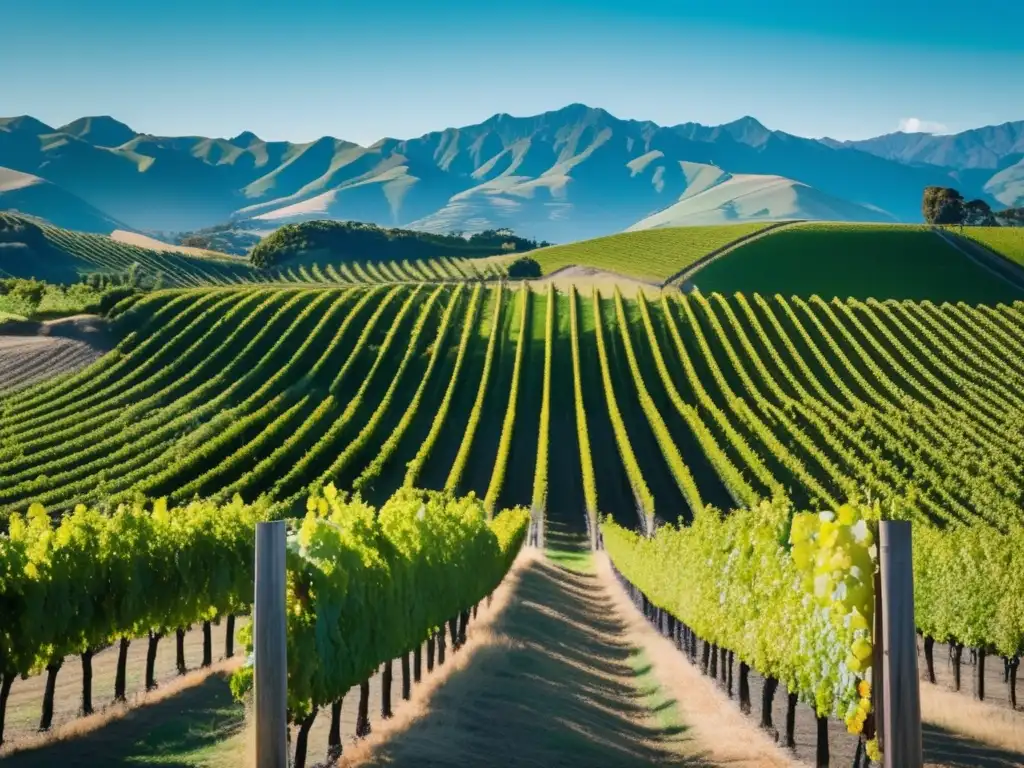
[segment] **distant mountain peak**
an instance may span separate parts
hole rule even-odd
[[[236,136],[228,140],[229,143],[241,148],[247,148],[253,144],[262,141],[259,137],[251,131],[245,130],[240,133]]]
[[[722,127],[753,128],[761,129],[767,131],[768,129],[758,120],[752,116],[746,115],[723,125]]]
[[[9,118],[0,118],[0,128],[5,128],[11,132],[21,132],[30,133],[34,135],[39,135],[55,132],[52,127],[33,117],[28,115],[21,115]]]
[[[107,115],[88,116],[77,119],[58,129],[62,133],[70,135],[97,146],[108,147],[118,147],[134,138],[139,134],[127,125]]]
[[[754,146],[762,145],[773,133],[754,117],[747,115],[720,127],[738,141]]]

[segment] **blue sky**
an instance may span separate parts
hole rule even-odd
[[[478,122],[499,111],[524,116],[578,102],[604,107],[617,116],[670,124],[693,121],[716,125],[750,113],[768,126],[801,135],[861,138],[892,131],[909,119],[944,133],[1024,118],[1024,3],[896,0],[851,3],[846,0],[692,2],[688,0],[522,0],[518,2],[303,0],[261,4],[214,0],[155,3],[106,0],[3,3],[0,54],[0,115],[30,114],[56,126],[83,115],[110,114],[141,131],[166,135],[231,136],[248,129],[267,139],[310,140],[327,134],[367,144],[387,135],[405,139],[432,130]]]

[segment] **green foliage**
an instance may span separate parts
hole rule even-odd
[[[1019,207],[1015,208],[1007,208],[994,214],[995,216],[1003,226],[1020,227],[1024,227],[1024,207]]]
[[[656,282],[661,282],[714,251],[727,245],[740,238],[756,233],[768,226],[763,223],[665,228],[623,233],[547,248],[530,255],[541,265],[544,274],[573,265],[593,267],[629,277]]]
[[[161,633],[229,613],[247,610],[252,600],[253,527],[263,514],[262,506],[246,506],[237,500],[225,506],[197,502],[170,512],[164,502],[156,502],[151,511],[138,506],[122,506],[108,514],[80,505],[56,522],[36,503],[25,514],[10,517],[8,533],[0,536],[0,668],[6,674],[31,674],[64,655],[98,649],[120,637],[135,637],[150,631]]]
[[[524,285],[519,292],[520,314],[519,331],[510,390],[508,398],[496,457],[484,500],[484,504],[489,514],[493,512],[503,489],[512,442],[520,383],[522,379],[522,364],[529,331],[529,321],[532,291]]]
[[[569,293],[571,348],[572,352],[575,419],[577,430],[577,440],[580,449],[581,469],[585,506],[592,536],[596,536],[598,523],[597,514],[598,506],[596,484],[586,411],[584,403],[580,353],[580,328],[578,308],[579,298],[574,286]]]
[[[483,370],[471,412],[458,453],[448,475],[445,485],[446,490],[453,492],[459,488],[466,465],[469,459],[475,435],[480,423],[485,400],[489,387],[501,326],[502,311],[505,289],[497,288],[495,295],[495,302],[490,333],[486,350]]]
[[[511,279],[522,279],[539,278],[542,274],[542,269],[540,264],[534,258],[525,256],[515,259],[508,267],[508,277]]]
[[[410,649],[449,618],[477,603],[500,583],[524,541],[530,514],[522,509],[503,511],[489,526],[481,503],[471,496],[461,500],[442,493],[401,490],[378,511],[357,500],[345,502],[329,484],[321,495],[309,497],[307,514],[290,540],[287,562],[289,709],[292,719],[301,720],[311,707],[335,700],[352,685],[368,677],[379,663]],[[102,647],[118,638],[165,632],[232,613],[248,612],[253,601],[255,524],[267,516],[266,505],[246,506],[238,498],[224,506],[201,501],[171,510],[160,500],[151,509],[122,506],[108,514],[81,505],[55,523],[39,504],[11,517],[8,533],[0,537],[0,673],[26,676],[69,654]],[[232,680],[232,690],[241,697],[252,682],[251,668],[245,668]],[[242,638],[252,652],[251,628]]]
[[[964,226],[996,226],[997,223],[990,207],[984,200],[976,199],[965,203],[963,207],[963,215],[961,224]]]
[[[498,585],[522,544],[530,517],[523,509],[502,512],[489,527],[482,504],[472,496],[460,499],[444,493],[401,489],[378,512],[357,499],[346,501],[328,484],[321,496],[309,497],[308,512],[289,541],[287,606],[288,626],[288,710],[292,722],[301,722],[312,710],[337,700],[351,687],[371,676],[381,663],[412,649],[445,621],[478,602]],[[251,680],[251,670],[242,670],[231,687],[238,697],[245,694]],[[252,650],[251,636],[246,645]]]
[[[632,447],[627,429],[618,404],[612,379],[609,358],[604,338],[600,295],[595,287],[592,295],[593,309],[595,320],[595,336],[606,406],[615,436],[616,444],[636,502],[638,512],[647,531],[653,530],[655,510],[655,500],[646,482]]]
[[[929,186],[924,189],[922,201],[922,213],[925,220],[928,224],[941,225],[958,224],[963,221],[965,211],[963,197],[958,191],[952,188]]]
[[[233,284],[244,280],[255,281],[256,275],[250,264],[241,259],[229,257],[205,257],[182,253],[157,251],[117,241],[105,236],[72,231],[0,212],[0,242],[13,242],[25,245],[27,255],[5,265],[5,270],[18,277],[35,277],[53,283],[69,284],[96,274],[111,276],[116,279],[134,274],[129,284],[150,289],[167,286],[197,286],[209,284]]]
[[[693,275],[692,281],[705,295],[717,291],[730,294],[734,292],[810,296],[925,300],[994,303],[1022,298],[1022,293],[967,257],[924,226],[867,224],[804,223],[788,226],[742,245],[722,258],[712,262]]]
[[[492,503],[507,498],[541,507],[549,482],[564,509],[613,512],[620,521],[635,513],[635,499],[675,516],[681,511],[657,495],[674,478],[693,505],[731,493],[736,506],[756,506],[762,499],[789,500],[796,509],[835,508],[856,494],[896,501],[918,530],[979,531],[967,551],[993,553],[990,558],[937,549],[933,561],[951,564],[941,572],[922,564],[921,630],[1007,651],[1024,630],[1024,620],[1002,585],[1014,584],[1019,563],[997,536],[1016,546],[1024,494],[1024,317],[1021,307],[848,300],[663,292],[657,302],[618,296],[580,308],[576,292],[547,303],[548,314],[529,323],[539,352],[540,327],[547,323],[545,355],[524,352],[516,374],[508,345],[522,327],[523,294],[469,287],[397,285],[353,288],[248,286],[159,291],[135,296],[116,305],[118,348],[84,371],[0,397],[0,516],[38,501],[55,511],[166,495],[177,504],[197,495],[228,503],[236,492],[248,500],[265,494],[275,516],[295,513],[310,484],[350,481],[384,499],[401,481],[400,473],[377,474],[384,462],[414,455],[405,482],[424,485],[423,464],[443,444],[451,449],[428,478],[440,485],[450,470],[494,460]],[[567,366],[572,353],[574,419],[553,418],[538,391],[540,372],[528,366],[549,366],[551,325],[564,312]],[[478,437],[483,424],[509,423],[512,387],[494,388],[496,370],[503,382],[517,381],[512,455],[529,467],[499,493],[506,450]],[[581,478],[545,476],[551,450],[579,450]],[[982,575],[942,587],[942,572],[964,572],[973,561]],[[521,439],[541,423],[535,451]],[[542,384],[569,392],[567,379]]]
[[[0,280],[0,312],[32,318],[44,319],[67,315],[90,313],[106,314],[120,301],[139,292],[138,287],[130,283],[127,277],[90,275],[82,281],[67,285],[49,284],[41,280],[13,278]]]
[[[367,487],[378,477],[392,457],[417,414],[425,392],[432,379],[432,375],[438,363],[442,358],[442,351],[454,318],[456,309],[460,306],[463,290],[461,286],[452,294],[431,348],[428,365],[411,401],[401,419],[391,434],[385,441],[376,456],[363,470],[353,483],[353,489],[357,491]],[[471,316],[475,309],[482,289],[478,284],[473,290],[466,327],[471,328]]]
[[[482,232],[468,238],[400,229],[390,229],[362,222],[320,220],[285,225],[262,240],[250,252],[250,260],[256,267],[267,268],[284,264],[301,255],[312,252],[325,253],[332,260],[370,262],[429,259],[448,256],[474,257],[495,255],[508,252],[505,243],[512,243],[514,251],[523,251],[538,247],[536,242],[517,237],[503,230]]]
[[[1024,268],[1024,226],[1016,227],[987,227],[965,227],[962,232],[963,235],[1000,254]]]
[[[698,511],[691,526],[663,526],[650,538],[631,532],[606,519],[601,527],[606,549],[616,568],[657,606],[670,612],[708,642],[730,650],[763,675],[780,680],[820,715],[842,718],[853,732],[860,732],[871,706],[861,682],[870,682],[874,596],[874,524],[880,516],[878,507],[845,505],[835,512],[793,514],[786,503],[777,501],[735,511],[725,517],[711,507]]]
[[[480,290],[474,292],[463,328],[452,374],[439,407],[432,421],[430,431],[412,460],[408,464],[404,482],[405,487],[415,486],[424,465],[429,458],[444,426],[453,400],[455,391],[460,381],[460,376],[471,338],[475,329],[474,324],[478,314],[480,303]],[[495,287],[495,314],[500,304],[502,288]]]
[[[537,456],[534,475],[531,508],[532,514],[543,517],[547,504],[550,438],[552,360],[555,332],[555,312],[557,300],[554,285],[548,288],[545,321],[545,340],[541,406],[539,420]]]

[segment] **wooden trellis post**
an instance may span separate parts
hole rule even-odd
[[[288,768],[287,719],[286,594],[286,529],[284,521],[258,523],[256,528],[255,575],[255,599],[253,620],[256,768]]]
[[[881,599],[881,631],[875,642],[881,645],[881,705],[877,713],[884,768],[920,768],[923,764],[921,720],[914,609],[911,524],[906,521],[881,521],[879,525],[879,548]]]

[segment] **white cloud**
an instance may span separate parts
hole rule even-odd
[[[940,134],[948,132],[947,126],[939,122],[924,120],[916,117],[900,118],[898,131],[908,133],[919,133]]]

